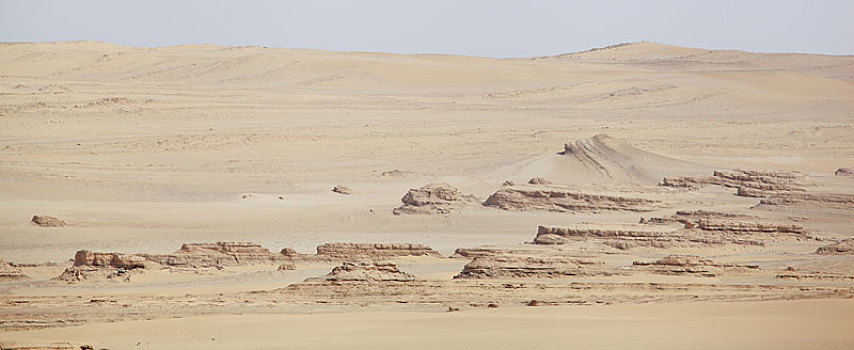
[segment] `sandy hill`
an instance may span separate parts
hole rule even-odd
[[[371,232],[378,226],[393,231],[393,224],[377,224],[365,207],[388,215],[408,189],[444,182],[483,200],[507,179],[521,184],[540,176],[559,184],[614,187],[655,185],[661,177],[709,174],[711,170],[736,168],[794,170],[828,176],[840,167],[854,167],[854,98],[854,57],[702,50],[649,43],[634,43],[554,57],[501,59],[442,55],[413,55],[202,45],[144,48],[94,42],[0,44],[0,196],[0,226],[26,230],[31,215],[50,214],[85,227],[148,232],[156,236],[169,235],[149,228],[208,234],[221,231],[221,240],[236,240],[228,230],[252,226],[248,239],[281,229],[306,232],[319,227],[332,232]],[[353,189],[353,196],[334,197],[329,189],[340,184]],[[65,258],[81,247],[60,245],[54,256]],[[175,238],[158,244],[164,250],[197,237]],[[559,156],[567,144],[575,144],[583,153]],[[12,248],[16,239],[29,242],[45,238],[39,234],[8,239]],[[310,249],[321,242],[307,240],[302,248]],[[290,210],[298,216],[283,215],[278,210]],[[63,239],[83,240],[83,234]]]

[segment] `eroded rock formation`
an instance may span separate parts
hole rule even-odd
[[[333,187],[332,191],[336,193],[348,195],[351,194],[352,190],[348,187],[344,185],[337,185]]]
[[[829,245],[818,248],[816,252],[817,254],[826,255],[837,255],[854,254],[854,238],[848,238],[840,241]]]
[[[407,282],[414,281],[416,277],[408,273],[399,270],[395,263],[388,262],[346,262],[335,268],[328,274],[320,277],[310,278],[305,282]]]
[[[93,252],[85,250],[80,250],[75,254],[74,263],[74,267],[86,266],[104,268],[121,268],[126,269],[145,268],[145,258],[141,256],[137,255],[117,253],[109,253]]]
[[[75,254],[73,266],[66,269],[61,275],[54,278],[54,279],[73,283],[91,279],[121,279],[129,282],[131,276],[131,272],[138,272],[146,267],[146,258],[140,255],[117,253],[111,253],[93,252],[85,250],[80,250]]]
[[[608,246],[622,250],[638,247],[668,248],[686,246],[702,246],[732,244],[760,246],[764,245],[763,238],[775,238],[775,234],[797,229],[797,227],[772,225],[766,226],[757,223],[758,226],[739,223],[729,226],[725,224],[704,226],[710,230],[667,228],[657,226],[639,225],[589,226],[567,227],[552,227],[540,226],[534,240],[534,244],[548,245],[563,244],[591,239],[597,240]],[[758,234],[766,234],[771,233],[769,237]]]
[[[55,217],[44,215],[34,215],[30,221],[34,224],[43,227],[62,227],[66,226],[66,222]]]
[[[401,199],[403,205],[394,209],[393,213],[396,215],[405,214],[447,214],[473,201],[473,197],[462,194],[459,190],[446,183],[435,183],[426,185],[418,189],[410,189]]]
[[[540,177],[533,177],[535,178],[531,178],[528,182],[528,184],[535,185],[549,185],[553,184],[552,182],[544,178]]]
[[[475,248],[457,248],[451,258],[471,258],[502,255],[534,255],[538,253],[534,250],[520,249],[511,249],[492,247],[479,247]]]
[[[669,255],[653,262],[633,261],[633,268],[636,270],[643,270],[659,274],[676,275],[690,274],[708,277],[713,277],[718,276],[726,272],[741,272],[760,269],[755,265],[722,264],[714,262],[713,260],[694,255]]]
[[[0,259],[0,281],[12,281],[26,279],[28,278],[18,267],[10,263]]]
[[[849,168],[841,167],[843,168],[839,168],[834,172],[835,176],[850,176],[854,177],[854,168]]]
[[[440,257],[439,253],[428,246],[420,244],[398,243],[325,243],[317,247],[317,257],[323,257],[348,259],[357,258],[383,258],[405,256],[429,256]]]
[[[824,193],[783,193],[770,196],[761,200],[759,204],[766,205],[790,205],[804,203],[815,205],[835,207],[843,209],[850,209],[854,208],[854,195],[850,194]]]
[[[162,265],[173,266],[201,268],[244,265],[275,264],[290,261],[290,258],[282,254],[276,254],[255,243],[249,242],[218,242],[214,243],[186,243],[182,245],[181,249],[172,254],[160,255],[144,254],[145,259],[156,262]]]
[[[806,191],[798,181],[803,177],[800,173],[792,172],[771,172],[743,170],[730,171],[714,171],[713,176],[681,177],[665,177],[659,185],[663,186],[696,189],[706,185],[716,185],[728,188],[738,189],[737,194],[741,196],[758,197],[763,197],[778,193],[799,192]]]
[[[592,211],[613,210],[642,212],[653,209],[659,201],[638,198],[580,193],[565,189],[553,187],[535,186],[537,187],[515,187],[502,189],[493,193],[482,205],[509,210],[543,210],[564,212],[579,211]]]
[[[731,213],[716,212],[703,210],[683,210],[677,212],[669,217],[654,217],[647,219],[641,218],[640,223],[644,224],[666,224],[679,223],[685,225],[692,225],[696,226],[701,220],[715,220],[756,219],[755,216]]]
[[[802,226],[794,224],[784,224],[764,222],[757,222],[757,217],[749,215],[730,213],[715,212],[700,210],[695,211],[678,211],[669,217],[663,218],[654,217],[649,219],[641,219],[641,223],[650,224],[666,224],[679,223],[683,225],[685,229],[697,229],[705,231],[725,231],[731,233],[783,233],[802,234],[807,233]]]
[[[611,275],[621,273],[617,270],[605,267],[603,263],[581,258],[507,255],[503,256],[489,256],[477,257],[467,264],[459,274],[454,277],[455,279],[474,278],[553,278],[583,275]]]
[[[699,220],[696,224],[690,223],[685,224],[686,228],[695,228],[705,231],[720,231],[737,234],[754,233],[781,233],[802,234],[806,233],[804,229],[801,225],[753,222],[726,220]]]

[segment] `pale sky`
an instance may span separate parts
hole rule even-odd
[[[129,1],[109,0],[88,1],[50,0],[0,0],[0,42],[94,40],[134,46],[160,46],[207,43],[242,46],[249,45],[353,51],[376,51],[402,53],[434,53],[502,57],[527,57],[578,51],[625,42],[648,41],[684,46],[714,49],[736,49],[759,52],[801,52],[835,54],[854,54],[854,0],[812,0],[808,1],[764,0],[559,1],[447,0],[278,1],[154,0]]]

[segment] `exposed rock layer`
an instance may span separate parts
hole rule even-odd
[[[74,263],[74,267],[85,266],[104,268],[121,268],[126,269],[145,268],[145,258],[141,256],[128,254],[116,253],[107,253],[93,252],[85,250],[80,250],[75,254]]]
[[[394,209],[393,213],[396,215],[403,214],[447,214],[472,201],[473,197],[464,195],[457,189],[446,183],[435,183],[426,185],[418,189],[410,189],[401,199],[403,205]]]
[[[816,252],[817,254],[826,255],[837,255],[854,254],[854,238],[849,238],[829,245],[818,248]]]
[[[67,226],[65,222],[55,217],[44,215],[34,215],[30,221],[34,224],[43,227],[62,227]]]
[[[763,197],[777,193],[800,192],[806,191],[798,181],[803,176],[795,172],[770,172],[743,170],[730,171],[714,171],[713,176],[681,177],[664,177],[660,185],[664,186],[697,189],[705,185],[716,185],[728,188],[737,188],[739,196]]]
[[[844,168],[844,167],[836,170],[834,174],[837,176],[850,176],[854,177],[854,168]]]
[[[769,196],[761,200],[759,204],[768,205],[790,205],[794,204],[805,203],[822,206],[837,207],[843,209],[852,209],[854,206],[854,195],[850,194],[824,193],[782,193]]]
[[[215,243],[184,243],[179,251],[166,255],[154,255],[148,254],[142,255],[148,260],[156,262],[162,265],[173,266],[183,266],[200,268],[223,266],[251,265],[262,264],[273,264],[291,260],[282,254],[274,254],[267,249],[255,243],[247,242],[217,242]]]
[[[0,281],[11,281],[24,279],[28,278],[18,267],[1,259],[0,260]]]
[[[583,275],[609,275],[618,274],[617,270],[607,268],[600,262],[580,258],[562,257],[548,257],[508,255],[504,256],[491,256],[477,257],[467,264],[459,274],[453,277],[457,279],[466,278],[551,278]]]
[[[507,210],[543,210],[564,212],[573,211],[597,211],[608,210],[631,211],[645,211],[652,210],[659,201],[637,198],[580,193],[565,189],[552,187],[548,188],[539,186],[531,188],[523,187],[504,188],[492,194],[483,204],[486,206],[495,207]]]
[[[306,282],[408,282],[416,280],[415,276],[402,271],[397,268],[396,264],[389,262],[361,262],[357,263],[351,262],[346,262],[341,265],[333,269],[329,274],[319,277],[306,279]]]
[[[336,193],[348,195],[349,193],[350,195],[352,191],[349,187],[342,185],[337,185],[333,187],[332,191]]]
[[[676,275],[688,274],[709,277],[715,277],[727,272],[742,272],[752,270],[757,270],[759,266],[753,265],[723,264],[714,262],[713,260],[694,255],[669,255],[652,262],[648,262],[636,261],[632,263],[635,270],[644,270],[659,274]]]
[[[387,244],[379,243],[328,243],[317,246],[317,254],[319,257],[342,258],[381,258],[401,256],[429,256],[440,257],[439,253],[428,246],[420,244],[396,243]]]

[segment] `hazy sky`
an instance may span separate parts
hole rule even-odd
[[[390,0],[334,1],[313,0],[295,1],[214,1],[143,0],[139,1],[0,0],[0,41],[41,41],[96,40],[135,46],[161,46],[196,43],[212,43],[224,45],[252,45],[358,51],[377,51],[407,53],[439,53],[490,56],[534,56],[577,51],[619,43],[645,40],[692,47],[737,49],[765,52],[804,52],[854,55],[854,0],[822,1],[751,0],[573,1]]]

